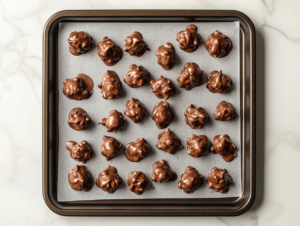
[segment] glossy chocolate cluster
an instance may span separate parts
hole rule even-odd
[[[122,84],[117,73],[114,71],[107,70],[102,77],[102,81],[98,84],[98,86],[101,90],[102,96],[104,99],[114,99],[122,95]]]
[[[83,54],[89,51],[94,42],[93,43],[93,38],[87,33],[82,31],[78,32],[75,31],[71,33],[68,39],[70,53],[76,56],[78,56],[81,54]]]
[[[158,48],[156,52],[157,59],[157,63],[162,66],[163,69],[166,70],[171,70],[176,62],[177,60],[177,55],[176,55],[174,46],[169,42],[166,43]]]
[[[96,181],[96,186],[104,191],[109,193],[110,194],[114,193],[119,187],[122,182],[122,180],[120,176],[119,177],[118,172],[116,168],[112,166],[108,166],[106,169],[99,173],[98,177]]]
[[[200,34],[196,33],[198,29],[196,25],[191,24],[189,25],[188,25],[184,31],[181,31],[177,33],[176,39],[179,43],[179,48],[187,52],[192,52],[196,50],[201,42],[202,42],[202,38]]]
[[[106,126],[107,130],[107,132],[113,132],[115,133],[119,131],[123,125],[125,121],[125,118],[122,113],[117,111],[118,110],[113,110],[109,112],[109,116],[107,118],[103,118],[98,124],[100,124]]]
[[[140,87],[146,84],[150,78],[150,74],[147,69],[142,66],[138,66],[134,64],[132,64],[128,69],[126,74],[123,79],[126,84],[131,87],[134,88]]]
[[[155,182],[162,183],[162,182],[175,181],[177,178],[177,174],[171,170],[169,165],[165,160],[161,160],[156,162],[152,165],[152,173],[151,180]]]
[[[212,153],[221,155],[226,162],[230,162],[237,156],[236,151],[237,151],[237,147],[235,145],[231,140],[229,136],[230,135],[224,134],[222,135],[218,135],[213,138],[212,145],[210,149],[210,150]]]
[[[203,84],[203,72],[196,63],[192,63],[190,62],[186,64],[185,64],[184,68],[181,72],[177,79],[179,87],[184,88],[188,91],[194,88],[194,87],[198,87]]]
[[[90,145],[89,145],[87,141],[84,140],[78,143],[74,141],[69,141],[66,143],[66,147],[67,149],[70,153],[71,158],[72,158],[77,161],[82,162],[83,164],[90,158],[92,154],[92,150]]]
[[[71,110],[69,114],[68,125],[73,129],[78,131],[83,130],[84,130],[90,125],[91,121],[87,113],[84,109],[80,108],[75,108]]]
[[[140,138],[135,141],[136,142],[131,142],[126,146],[125,151],[125,156],[129,161],[134,162],[138,162],[146,157],[147,155],[150,151],[150,147],[146,140],[144,138]]]
[[[203,183],[204,179],[204,176],[198,173],[198,172],[194,167],[188,166],[185,170],[184,174],[181,175],[181,179],[178,184],[178,188],[183,190],[185,193],[190,194],[194,193]]]
[[[208,187],[218,192],[225,193],[227,193],[229,190],[229,185],[233,184],[233,182],[232,178],[228,173],[226,169],[220,169],[216,167],[215,167],[211,169],[211,173],[208,175],[207,179]]]
[[[150,50],[145,42],[141,33],[137,31],[136,31],[131,35],[126,37],[125,40],[124,51],[129,53],[132,57],[133,55],[139,57],[140,57],[144,54],[146,50]]]
[[[127,184],[128,184],[130,191],[134,192],[135,194],[140,195],[144,192],[148,184],[148,182],[144,173],[139,171],[135,171],[128,174],[128,176]]]
[[[73,189],[77,191],[81,191],[83,190],[87,192],[90,191],[93,185],[93,180],[90,173],[86,167],[82,165],[76,165],[68,174],[68,181],[72,189]]]
[[[155,105],[151,114],[152,119],[155,121],[156,125],[159,129],[163,129],[169,126],[169,125],[172,121],[174,116],[174,113],[172,109],[171,108],[169,103],[165,101],[162,101]]]
[[[89,99],[93,93],[93,80],[88,76],[84,74],[79,74],[74,78],[70,79],[66,79],[63,83],[64,85],[62,89],[63,92],[65,96],[72,100],[77,100],[77,101],[85,99]]]
[[[203,135],[199,135],[199,136],[193,134],[190,138],[187,139],[187,154],[188,154],[194,157],[199,157],[203,156],[206,152],[208,148],[208,140],[207,136]]]
[[[237,115],[233,106],[231,103],[225,101],[221,101],[217,106],[215,111],[214,112],[213,116],[215,120],[226,121],[228,121],[234,119],[236,116]]]
[[[166,78],[162,76],[161,76],[156,80],[151,80],[150,82],[151,86],[151,90],[158,98],[167,100],[168,99],[174,94],[175,94],[176,90],[171,80]]]
[[[113,158],[116,154],[122,147],[123,145],[116,140],[115,138],[108,136],[103,136],[103,142],[101,146],[101,150],[100,151],[103,156],[107,158],[106,159],[107,161]]]
[[[156,143],[156,147],[161,150],[162,150],[171,154],[174,154],[176,150],[182,149],[183,147],[178,137],[168,128],[167,127],[166,131],[159,134],[158,138],[158,142]]]
[[[98,43],[97,48],[97,53],[100,57],[104,64],[108,66],[113,66],[118,63],[121,59],[123,54],[122,50],[119,46],[114,44],[112,40],[107,37],[104,37],[101,42]]]
[[[220,72],[216,71],[212,71],[209,76],[208,79],[208,83],[207,81],[206,87],[210,92],[215,93],[225,94],[229,92],[231,90],[232,86],[232,82],[229,76],[222,73],[222,69]]]
[[[186,124],[190,126],[193,129],[200,129],[205,125],[203,124],[209,121],[209,117],[207,113],[204,109],[200,107],[196,108],[192,105],[190,105],[186,110],[184,114]]]
[[[216,31],[210,35],[207,39],[205,43],[205,46],[209,54],[213,57],[217,58],[221,58],[227,56],[231,51],[233,46],[231,40],[225,35],[218,31]]]
[[[138,123],[139,122],[144,118],[147,113],[147,112],[143,104],[138,100],[134,98],[129,99],[126,104],[126,110],[125,108],[124,114],[131,119],[134,123]]]

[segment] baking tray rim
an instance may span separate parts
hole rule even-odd
[[[245,213],[252,205],[255,198],[255,28],[250,18],[241,12],[233,10],[64,10],[56,13],[49,18],[45,25],[43,35],[43,197],[46,204],[52,211],[60,215],[69,216],[73,215],[90,216],[217,216],[235,216]],[[89,18],[102,17],[121,17],[125,18],[134,17],[188,17],[219,18],[236,18],[245,23],[249,30],[250,34],[250,73],[250,117],[250,136],[251,140],[250,145],[250,175],[251,179],[250,184],[250,193],[244,205],[237,209],[150,209],[65,209],[61,208],[55,204],[50,196],[48,186],[48,158],[47,154],[49,150],[48,145],[48,78],[48,72],[49,66],[47,61],[49,52],[48,45],[48,36],[52,25],[57,21],[64,18],[77,18],[79,17]]]

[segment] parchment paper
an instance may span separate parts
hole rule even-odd
[[[199,32],[205,41],[212,32],[218,30],[230,37],[234,47],[227,57],[216,60],[207,53],[203,42],[195,52],[189,53],[180,50],[176,37],[177,32],[184,30],[189,23],[61,23],[59,27],[58,45],[59,49],[59,67],[58,71],[59,109],[58,115],[59,125],[59,146],[58,185],[57,189],[58,201],[93,200],[112,199],[195,198],[210,198],[239,197],[242,191],[241,178],[240,101],[239,22],[196,22]],[[148,69],[151,74],[151,79],[156,79],[162,75],[172,80],[176,88],[176,94],[168,100],[176,115],[169,127],[180,139],[184,148],[172,155],[156,148],[157,136],[165,130],[158,129],[150,116],[153,106],[160,101],[152,92],[149,84],[143,87],[134,89],[123,82],[123,78],[128,68],[132,64],[141,65]],[[115,193],[109,194],[103,191],[94,185],[90,192],[75,191],[68,185],[68,172],[77,164],[82,164],[71,158],[65,145],[68,140],[80,141],[87,140],[94,151],[94,156],[84,164],[91,173],[95,181],[99,173],[109,165],[116,167],[122,179],[123,183]],[[224,74],[229,75],[233,82],[233,89],[227,94],[213,94],[206,89],[205,84],[189,91],[178,87],[177,77],[187,62],[196,62],[204,72],[204,80],[206,84],[209,73],[214,70],[222,70]],[[125,36],[131,35],[134,31],[140,31],[152,51],[148,51],[141,57],[131,56],[125,52],[121,61],[113,67],[106,66],[97,54],[96,44],[101,41],[103,37],[107,36],[123,49]],[[237,157],[230,163],[224,161],[220,155],[207,152],[205,156],[195,159],[186,153],[186,140],[193,134],[199,135],[204,133],[210,141],[216,135],[225,133],[229,135],[238,148]],[[138,138],[144,137],[151,147],[151,151],[147,157],[138,163],[130,162],[125,158],[123,148],[112,160],[108,161],[99,153],[103,135],[113,136],[125,146]],[[132,97],[139,99],[146,107],[148,114],[140,123],[134,124],[127,116],[125,126],[116,134],[106,132],[106,127],[96,124],[103,118],[108,116],[109,111],[115,109],[124,113],[126,101]],[[94,80],[94,93],[90,99],[81,101],[71,100],[64,96],[61,90],[65,79],[74,77],[81,72],[88,75]],[[114,100],[104,100],[97,86],[106,70],[115,70],[123,83],[123,96]],[[233,179],[234,183],[227,194],[215,192],[207,187],[206,178],[214,166],[221,168],[226,168]],[[95,43],[92,49],[87,53],[77,57],[70,54],[67,39],[72,31],[87,31],[93,38]],[[176,187],[181,175],[187,166],[194,166],[205,178],[205,183],[196,191],[192,194],[187,194]],[[164,158],[178,175],[177,181],[159,184],[151,181],[152,164]],[[201,129],[191,129],[185,122],[184,112],[190,104],[202,107],[209,113],[210,121]],[[171,71],[164,71],[161,66],[157,64],[156,49],[166,42],[170,42],[174,45],[179,60]],[[93,122],[86,131],[76,131],[70,128],[67,123],[70,110],[76,107],[85,109]],[[144,171],[149,183],[145,192],[139,196],[131,192],[127,185],[128,173],[132,171]],[[224,100],[232,103],[238,114],[237,118],[228,122],[217,121],[213,119],[213,113],[218,103]]]

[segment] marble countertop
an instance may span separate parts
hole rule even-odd
[[[300,75],[297,68],[300,61],[300,16],[299,12],[300,6],[300,1],[274,0],[210,0],[170,0],[166,1],[156,0],[147,1],[131,0],[113,0],[109,1],[89,0],[25,0],[0,0],[0,28],[2,32],[0,39],[0,168],[1,175],[0,192],[0,225],[46,226],[77,225],[141,225],[151,225],[160,223],[166,225],[184,225],[187,220],[190,225],[239,226],[270,225],[274,226],[289,225],[299,225],[300,193],[300,180],[296,178],[295,170],[299,167],[300,151],[299,141],[300,131],[299,103],[300,95],[299,85],[300,81]],[[44,24],[49,17],[56,12],[64,9],[232,9],[241,11],[250,17],[255,25],[257,33],[257,193],[255,202],[251,209],[241,216],[236,217],[174,218],[169,217],[163,218],[148,217],[144,218],[86,218],[62,217],[49,210],[42,197],[42,40],[42,33]]]

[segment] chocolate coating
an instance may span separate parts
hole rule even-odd
[[[71,110],[69,114],[68,125],[73,129],[78,131],[83,130],[84,130],[90,125],[91,121],[87,113],[84,109],[80,108],[75,108]]]
[[[229,185],[233,184],[233,181],[230,175],[228,174],[226,169],[220,169],[216,167],[215,167],[211,169],[211,173],[208,175],[207,180],[208,186],[210,189],[214,189],[215,191],[223,193],[227,193],[229,189]]]
[[[146,50],[150,51],[150,50],[145,42],[144,43],[143,37],[141,33],[137,31],[134,31],[132,35],[128,36],[124,39],[126,43],[125,44],[123,49],[127,52],[132,56],[134,55],[138,57],[140,57],[144,54]]]
[[[192,52],[196,50],[201,42],[202,42],[202,38],[200,34],[197,33],[197,26],[192,24],[186,27],[185,31],[181,31],[177,33],[176,39],[179,43],[179,48],[187,52]]]
[[[218,31],[216,31],[210,35],[207,39],[205,43],[205,46],[209,54],[213,57],[217,58],[221,58],[227,56],[231,51],[233,46],[231,40],[225,35]]]
[[[221,155],[226,162],[230,162],[238,155],[236,154],[237,148],[230,138],[227,134],[222,134],[224,135],[218,135],[213,138],[212,145],[210,149],[210,150],[212,153]]]
[[[90,191],[93,185],[93,180],[90,173],[85,166],[81,165],[76,165],[68,174],[68,181],[72,189],[76,190],[77,191],[81,191],[83,190],[87,192]]]
[[[190,138],[187,139],[187,154],[188,154],[194,157],[200,157],[204,155],[207,150],[208,146],[207,144],[208,142],[207,136],[203,135],[201,135],[197,136],[193,134]]]
[[[103,190],[104,191],[108,192],[110,194],[114,193],[118,188],[122,182],[122,180],[120,176],[119,176],[116,168],[112,166],[108,166],[106,169],[99,173],[98,177],[96,181],[96,186]]]
[[[213,116],[215,120],[226,121],[228,121],[235,118],[236,116],[236,114],[235,109],[234,109],[232,104],[228,102],[224,101],[221,101],[217,106],[215,111],[214,112]]]
[[[93,43],[93,38],[87,33],[82,31],[78,32],[75,31],[71,33],[68,39],[70,53],[76,56],[83,54],[89,51],[94,42]]]
[[[176,93],[176,90],[171,80],[166,78],[162,76],[161,76],[156,80],[150,80],[151,90],[158,98],[167,100],[170,96]]]
[[[158,138],[158,142],[156,143],[156,147],[161,150],[162,150],[171,154],[174,154],[176,150],[182,149],[183,147],[178,137],[168,128],[167,127],[166,131],[159,134]]]
[[[148,182],[146,179],[146,178],[145,174],[139,171],[135,171],[128,174],[128,176],[127,184],[128,184],[130,191],[134,192],[135,194],[140,195],[144,192],[148,184]]]
[[[97,48],[97,53],[100,57],[104,64],[108,66],[112,66],[116,64],[121,60],[123,53],[121,48],[113,43],[112,40],[105,36],[102,40],[102,41],[98,43]]]
[[[173,110],[170,108],[170,104],[169,103],[165,101],[162,101],[155,105],[151,114],[152,119],[155,121],[157,127],[161,129],[167,128],[173,119],[174,115],[174,114]]]
[[[114,157],[117,152],[121,149],[123,145],[116,140],[115,138],[108,136],[103,136],[103,142],[101,146],[101,150],[100,151],[103,156],[105,156],[107,161],[108,161]]]
[[[135,123],[136,123],[140,121],[145,117],[146,113],[147,113],[145,108],[143,104],[138,100],[134,98],[132,98],[128,100],[126,104],[126,108],[124,112],[124,114],[128,117]]]
[[[185,173],[181,175],[181,179],[178,184],[178,188],[183,190],[185,193],[190,194],[194,193],[194,191],[198,189],[203,183],[204,179],[204,176],[198,173],[198,171],[193,167],[189,166],[185,169]]]
[[[161,183],[162,182],[175,181],[177,178],[177,174],[171,170],[169,165],[165,160],[161,160],[156,162],[152,165],[152,173],[151,180],[155,182]]]
[[[113,110],[109,112],[109,116],[107,118],[103,118],[98,124],[98,125],[101,124],[107,127],[107,132],[113,132],[115,133],[119,131],[123,125],[125,121],[125,118],[122,113],[117,111],[118,110]]]
[[[84,74],[78,74],[75,78],[71,79],[67,79],[63,81],[64,86],[62,89],[63,92],[65,96],[72,100],[77,100],[89,99],[93,93],[93,85],[94,87],[93,81],[90,77]]]
[[[145,158],[150,151],[150,147],[146,140],[143,138],[139,138],[134,142],[130,142],[126,147],[125,152],[125,156],[129,161],[134,162],[139,162],[140,160]]]
[[[185,64],[184,68],[181,72],[177,79],[179,87],[184,88],[188,91],[195,87],[198,87],[203,84],[203,72],[196,63],[190,63],[192,62]]]
[[[142,66],[138,66],[134,64],[132,64],[128,69],[126,74],[123,79],[126,84],[133,88],[141,87],[147,83],[150,77],[150,74],[147,69],[146,69]]]
[[[99,83],[98,86],[101,90],[102,96],[104,99],[114,99],[122,95],[122,84],[117,73],[114,71],[107,70],[102,77],[102,82]]]
[[[225,94],[230,91],[232,86],[232,82],[229,76],[222,74],[222,69],[220,72],[216,71],[212,71],[209,76],[208,79],[208,83],[207,81],[206,87],[210,92],[214,93],[218,93]]]
[[[69,141],[66,143],[66,147],[68,151],[69,150],[71,158],[72,158],[77,161],[82,162],[83,164],[90,158],[92,154],[92,150],[90,145],[89,145],[87,141],[84,140],[79,143],[78,143],[74,141]]]
[[[203,124],[209,121],[209,116],[206,111],[202,108],[200,107],[196,108],[192,105],[190,105],[186,110],[184,114],[186,124],[190,126],[193,129],[200,129],[205,125]]]
[[[156,52],[156,55],[158,59],[157,62],[160,66],[161,65],[164,70],[171,70],[176,62],[177,60],[177,56],[175,52],[175,48],[173,46],[170,42],[168,42],[158,48]]]

